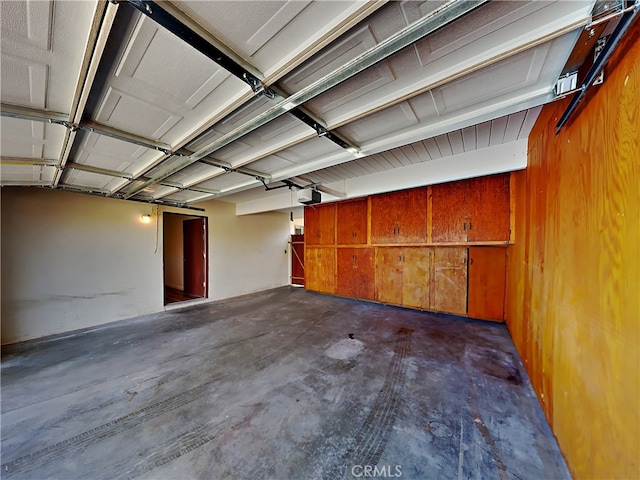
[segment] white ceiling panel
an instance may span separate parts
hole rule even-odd
[[[298,0],[260,1],[219,1],[213,2],[189,1],[176,2],[178,7],[235,52],[260,71],[266,77],[272,77],[280,72],[291,68],[320,46],[325,45],[335,34],[340,32],[363,14],[374,10],[380,6],[364,1],[319,1]]]
[[[410,0],[387,2],[348,0],[175,1],[156,4],[155,12],[141,11],[128,3],[17,0],[0,3],[2,52],[0,93],[3,106],[0,173],[14,184],[60,182],[61,186],[109,193],[113,196],[181,204],[219,198],[261,197],[288,197],[284,191],[266,192],[259,180],[262,174],[271,184],[302,175],[325,183],[370,176],[396,169],[411,169],[425,162],[437,161],[438,169],[452,163],[460,172],[448,172],[445,178],[466,178],[459,159],[477,158],[465,154],[490,147],[497,153],[527,137],[543,104],[555,99],[553,88],[569,57],[575,64],[581,51],[572,51],[596,0],[508,0],[489,2],[436,30],[393,54],[380,49],[381,43],[415,23],[459,4],[436,0]],[[384,58],[367,68],[353,68],[354,74],[336,85],[334,73],[344,71],[347,64],[370,54],[374,48]],[[283,98],[313,86],[317,96]],[[198,37],[196,49],[182,39],[188,29]],[[72,125],[57,125],[79,105]],[[60,173],[42,163],[67,161]],[[159,26],[158,8],[174,20]],[[40,165],[25,164],[25,159],[40,160]],[[212,151],[199,161],[202,150]],[[598,31],[613,30],[604,24]],[[86,87],[80,92],[87,71]],[[219,51],[227,56],[216,60]]]
[[[194,191],[186,190],[180,191],[175,191],[169,195],[161,195],[162,199],[166,201],[170,201],[180,203],[187,203],[197,201],[202,198],[208,196],[208,194]]]
[[[58,159],[64,138],[65,132],[65,128],[59,125],[27,120],[3,117],[0,123],[0,128],[2,143],[1,154],[5,157],[18,157]]]
[[[75,162],[122,172],[130,173],[135,175],[139,173],[148,165],[160,156],[157,151],[144,147],[105,136],[92,132],[85,132],[82,139],[78,144],[78,150],[75,157]]]
[[[106,85],[92,119],[97,122],[147,138],[173,145],[185,140],[204,123],[224,110],[229,104],[246,95],[251,90],[244,82],[232,76],[201,53],[185,43],[144,15],[135,13],[130,23],[123,43],[116,55],[117,60],[106,75]]]
[[[93,173],[70,168],[66,170],[63,184],[83,189],[105,191],[111,192],[112,191],[122,184],[122,179],[110,176]]]
[[[2,73],[0,87],[3,102],[32,107],[43,108],[63,113],[69,113],[87,40],[96,3],[88,0],[83,2],[30,0],[31,1],[0,1],[2,55],[0,69]]]
[[[203,187],[208,189],[219,190],[223,190],[232,186],[239,185],[243,185],[247,183],[247,178],[251,179],[251,177],[237,173],[233,172],[229,172],[206,181],[197,184],[198,187]]]
[[[180,184],[185,186],[189,186],[214,176],[224,174],[224,170],[220,168],[201,163],[196,163],[173,175],[167,178],[168,181]]]
[[[309,159],[342,151],[341,148],[332,142],[322,137],[314,137],[310,139],[286,149],[280,151],[276,154],[272,155],[251,163],[250,167],[255,170],[266,173],[273,174],[296,165],[302,164]]]
[[[215,158],[229,163],[235,167],[245,165],[274,151],[281,150],[291,144],[296,143],[316,135],[314,130],[291,115],[286,114],[244,136],[240,142],[235,142],[214,152],[211,156]]]
[[[41,183],[45,183],[49,184],[53,179],[53,176],[56,172],[56,168],[51,166],[39,166],[4,164],[0,165],[0,184],[23,183],[28,184],[32,182],[37,184]]]
[[[454,22],[448,27],[435,32],[424,39],[392,56],[385,61],[350,79],[307,103],[308,107],[317,114],[322,116],[329,126],[335,126],[375,109],[381,104],[388,104],[456,77],[462,72],[470,72],[488,62],[493,62],[514,50],[525,48],[533,42],[539,41],[540,36],[557,35],[568,25],[588,15],[592,2],[588,0],[583,2],[509,1],[492,2]],[[345,47],[336,42],[331,48],[337,52],[326,52],[326,58],[315,58],[299,69],[313,72],[303,78],[306,85],[324,75],[325,62],[329,66]],[[394,2],[377,13],[366,26],[362,26],[359,35],[364,36],[366,31],[372,39],[376,30],[375,20],[382,18],[388,23],[392,22],[389,16],[397,17],[397,10],[401,7]],[[283,81],[290,91],[299,89],[296,74],[291,74]],[[470,91],[459,97],[458,102],[463,103],[468,96],[475,97],[475,92]],[[348,53],[350,57],[362,52],[356,50]],[[516,75],[521,71],[514,69],[510,73]],[[357,46],[362,50],[365,44],[361,42]]]

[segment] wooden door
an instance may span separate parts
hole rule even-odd
[[[403,249],[402,256],[402,263],[403,267],[402,276],[402,305],[417,308],[429,308],[429,287],[430,283],[429,274],[429,249],[425,247],[409,247]]]
[[[314,205],[305,207],[305,240],[307,245],[331,245],[335,244],[335,204],[327,205]]]
[[[331,294],[335,293],[335,248],[331,247],[311,247],[305,246],[305,287],[309,290]]]
[[[336,205],[337,240],[337,244],[367,244],[368,200],[365,198],[352,201],[341,202]]]
[[[504,321],[504,311],[506,280],[506,248],[500,247],[469,247],[468,313],[469,317],[501,322]]]
[[[304,285],[304,235],[291,235],[291,249],[292,253],[291,264],[291,283],[295,285]]]
[[[338,262],[337,271],[337,291],[338,295],[359,299],[374,300],[374,257],[372,248],[339,248],[337,251],[337,258]]]
[[[442,184],[434,185],[431,188],[431,204],[432,242],[436,243],[445,242],[467,242],[467,236],[466,226],[467,220],[467,210],[466,203],[467,181],[459,181]]]
[[[400,247],[377,247],[375,257],[376,300],[383,303],[387,303],[397,305],[402,305],[403,293],[403,268],[402,255],[403,249]]]
[[[185,295],[196,297],[204,297],[206,289],[205,287],[206,259],[206,218],[197,218],[183,221],[183,233],[184,271],[184,291]]]
[[[473,179],[468,183],[467,198],[468,221],[467,238],[469,242],[482,241],[508,241],[510,237],[510,174],[506,173]]]
[[[431,282],[430,303],[433,310],[462,315],[467,313],[467,247],[437,247],[433,249],[433,282]]]
[[[427,222],[427,204],[426,187],[412,189],[373,196],[371,200],[371,243],[377,244],[394,243],[425,243],[427,238],[426,226]]]

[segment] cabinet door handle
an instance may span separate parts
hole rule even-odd
[[[464,223],[463,226],[463,230],[466,231],[466,223]]]
[[[472,224],[473,223],[469,222],[469,230],[473,229],[472,228]]]

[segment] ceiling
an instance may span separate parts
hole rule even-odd
[[[324,187],[329,199],[523,168],[526,163],[526,139],[542,105],[555,99],[554,87],[580,44],[598,6],[600,12],[621,2],[569,1],[356,1],[352,0],[115,2],[29,1],[0,2],[2,57],[1,185],[32,185],[179,206],[192,206],[215,197],[238,204],[239,214],[298,205],[292,193],[299,187]]]

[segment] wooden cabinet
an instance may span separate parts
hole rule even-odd
[[[305,220],[305,245],[335,245],[335,204],[331,204],[306,206],[304,210]]]
[[[305,246],[305,285],[308,290],[331,294],[335,293],[335,262],[336,260],[334,247],[311,247]]]
[[[427,202],[426,187],[378,195],[371,197],[371,244],[416,243],[426,243],[427,237],[426,227],[427,223]]]
[[[433,271],[432,278],[430,306],[433,310],[462,315],[467,313],[467,247],[440,247],[438,248],[433,248],[432,271]]]
[[[339,248],[337,251],[337,294],[343,296],[359,299],[374,300],[374,252],[373,248]]]
[[[504,310],[506,283],[506,248],[500,247],[469,247],[468,286],[468,317],[503,322],[504,318]]]
[[[431,238],[433,243],[456,242],[507,242],[510,238],[510,174],[507,173],[431,186]]]
[[[377,247],[376,252],[376,300],[380,302],[417,308],[429,308],[429,248],[423,247]]]
[[[340,245],[353,244],[367,244],[368,205],[367,197],[359,200],[339,202],[336,208],[337,222],[337,243]]]

